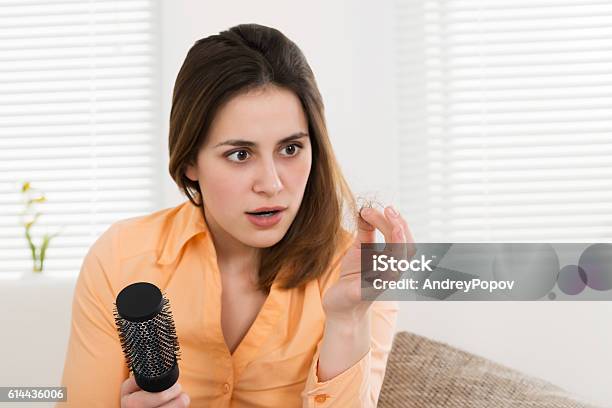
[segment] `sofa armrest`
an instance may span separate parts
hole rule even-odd
[[[560,388],[546,381],[532,377],[487,359],[434,340],[410,332],[398,332],[395,336],[387,367],[378,405],[381,408],[401,407],[420,408],[456,408],[461,407],[484,408],[597,408],[592,405],[579,401]]]

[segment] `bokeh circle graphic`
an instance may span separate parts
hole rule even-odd
[[[515,280],[515,288],[507,294],[515,300],[537,300],[548,294],[554,287],[557,281],[560,268],[558,256],[552,245],[545,243],[504,243],[498,245],[492,267],[494,278],[498,280]]]
[[[578,265],[584,272],[586,276],[585,284],[594,290],[604,291],[612,289],[612,244],[604,243],[599,243],[588,246],[582,253],[579,260]]]
[[[587,280],[586,272],[578,265],[565,265],[560,271],[557,282],[557,285],[562,292],[568,295],[575,295],[581,293],[586,286]]]

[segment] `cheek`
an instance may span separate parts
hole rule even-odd
[[[295,160],[290,167],[289,176],[290,187],[298,187],[303,190],[307,182],[310,173],[311,167],[311,159],[310,155],[305,157],[301,158],[301,160]]]
[[[244,196],[244,185],[246,181],[244,178],[238,177],[233,173],[222,169],[220,165],[216,168],[210,169],[203,169],[200,180],[202,180],[200,183],[204,200],[208,202],[209,207],[214,208],[222,213],[229,212],[233,208],[240,205],[236,197]]]

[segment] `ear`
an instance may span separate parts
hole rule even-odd
[[[194,165],[187,165],[185,170],[185,174],[187,178],[188,178],[192,181],[198,181],[197,170]]]

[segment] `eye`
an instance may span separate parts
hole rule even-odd
[[[283,150],[286,150],[290,152],[291,153],[287,155],[289,156],[293,156],[297,155],[297,154],[302,147],[301,145],[297,143],[292,143],[294,144],[290,144],[284,147]]]
[[[230,161],[239,162],[245,161],[247,157],[246,156],[247,154],[251,154],[246,150],[238,150],[233,152],[232,152],[226,156]],[[235,155],[236,155],[236,160],[230,158]]]

